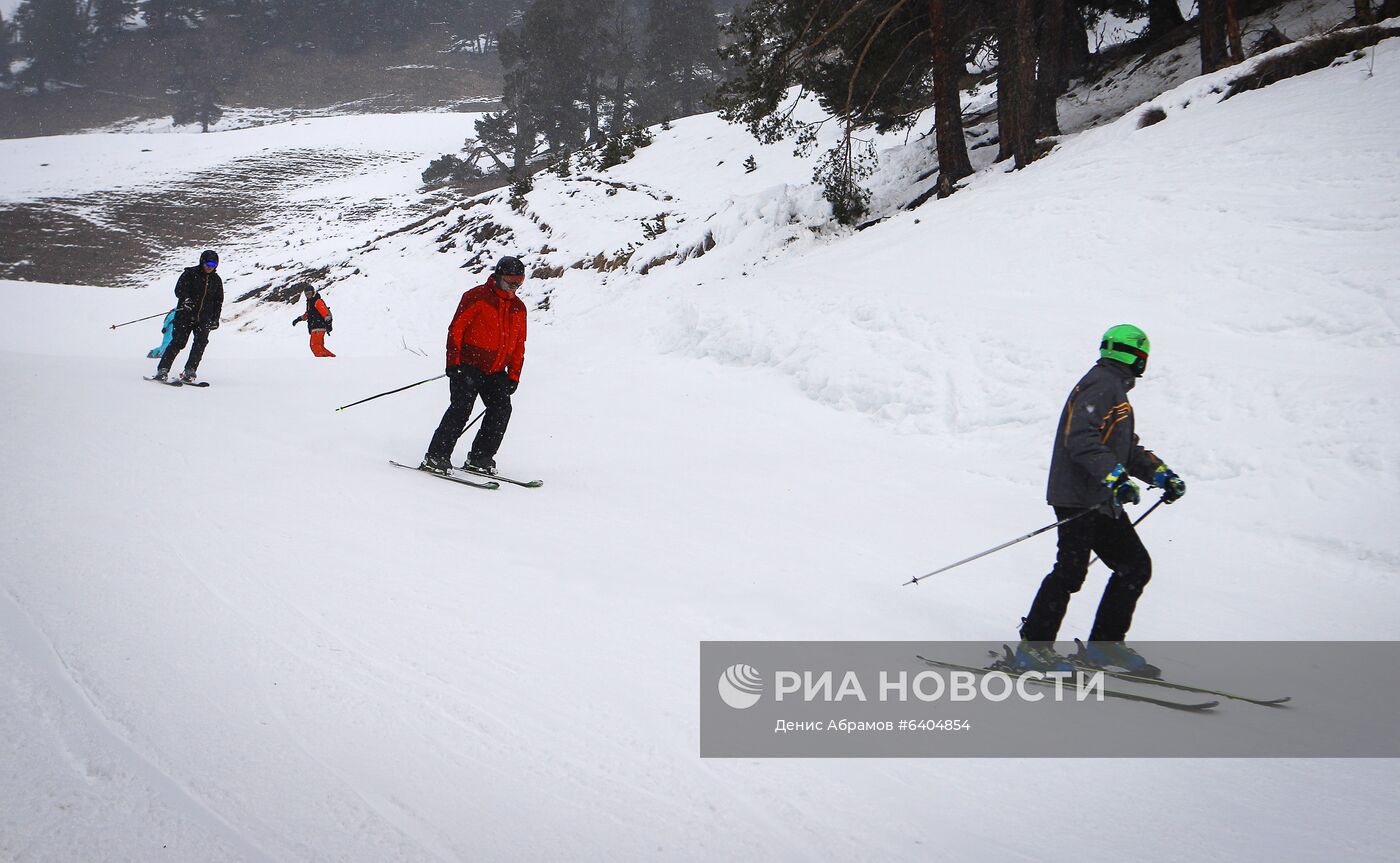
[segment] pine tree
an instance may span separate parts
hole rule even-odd
[[[162,37],[192,29],[198,25],[199,17],[199,4],[193,0],[141,0],[141,13],[152,33],[158,37]]]
[[[1035,36],[1037,60],[1034,99],[1036,137],[1060,134],[1057,116],[1057,98],[1067,89],[1068,78],[1064,73],[1064,50],[1065,0],[1039,0],[1036,6]]]
[[[966,72],[961,36],[966,31],[950,13],[948,0],[928,0],[929,32],[932,48],[932,70],[935,116],[935,136],[939,162],[938,196],[945,197],[952,193],[955,182],[973,173],[967,151],[961,113],[960,79]]]
[[[1160,37],[1171,31],[1184,25],[1185,21],[1181,13],[1177,0],[1147,0],[1148,30],[1148,35],[1154,38]]]
[[[483,32],[495,34],[509,26],[519,23],[519,14],[526,4],[526,0],[460,0],[451,19],[469,28],[463,31],[463,35],[473,32]]]
[[[1226,8],[1227,0],[1199,0],[1198,22],[1200,41],[1201,73],[1206,75],[1227,65]]]
[[[1001,141],[1001,158],[1013,157],[1018,168],[1024,167],[1034,160],[1037,123],[1035,112],[1035,90],[1036,60],[1033,5],[1032,0],[996,0],[997,12],[998,76],[998,112]]]
[[[135,0],[91,0],[91,16],[93,32],[99,41],[108,42],[123,30],[130,15],[134,13],[136,6]]]
[[[207,133],[210,126],[217,124],[222,116],[223,95],[221,89],[229,73],[230,62],[225,29],[219,19],[211,18],[201,25],[198,40],[188,49],[177,52],[173,84],[174,98],[172,117],[174,125],[200,124],[202,132]]]
[[[0,83],[8,84],[12,78],[10,68],[14,58],[14,41],[15,33],[13,24],[5,20],[3,12],[0,12]]]
[[[647,123],[691,115],[701,111],[706,97],[718,81],[719,56],[718,51],[719,29],[709,0],[648,0],[645,26],[647,79],[644,114]]]
[[[602,116],[605,82],[613,50],[611,43],[613,34],[610,24],[615,18],[618,0],[573,0],[569,25],[573,33],[573,38],[580,46],[575,75],[582,87],[581,97],[587,116],[587,140],[591,145],[601,140]]]
[[[488,115],[476,124],[478,135],[509,133],[509,150],[513,154],[512,175],[518,178],[527,176],[537,137],[534,105],[539,99],[539,84],[536,66],[538,59],[519,29],[508,28],[500,33],[498,53],[503,71],[503,111],[493,115]]]
[[[789,90],[796,85],[816,96],[828,113],[850,129],[872,128],[883,131],[908,127],[933,104],[940,167],[939,194],[949,194],[955,182],[971,172],[962,125],[959,89],[971,31],[984,26],[977,4],[963,0],[856,0],[845,4],[824,0],[755,0],[735,17],[725,31],[728,41],[719,53],[736,64],[740,74],[719,86],[717,101],[726,120],[743,123],[765,144],[795,134],[801,150],[815,141],[816,125],[792,119]],[[861,210],[853,193],[862,174],[851,134],[843,134],[842,142],[824,159],[821,175],[836,210],[855,215]]]
[[[608,134],[613,137],[622,134],[628,123],[632,108],[633,94],[642,60],[638,48],[641,41],[641,16],[633,2],[614,2],[605,27],[602,64],[605,77],[610,83],[611,115],[608,124]]]
[[[24,54],[31,62],[23,76],[36,87],[38,93],[42,94],[46,83],[73,71],[80,59],[86,34],[86,29],[75,0],[25,0],[15,14]]]

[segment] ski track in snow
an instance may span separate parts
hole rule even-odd
[[[115,719],[105,714],[80,681],[80,675],[67,665],[46,636],[24,611],[20,601],[0,582],[0,619],[10,641],[33,667],[45,669],[52,688],[95,735],[107,743],[106,752],[120,755],[125,768],[145,781],[154,792],[226,845],[238,851],[249,861],[272,861],[277,859],[232,825],[195,792],[170,775],[135,746]]]

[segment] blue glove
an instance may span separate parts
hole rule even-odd
[[[1133,481],[1123,464],[1119,464],[1103,479],[1103,483],[1112,493],[1115,504],[1119,506],[1130,503],[1136,504],[1141,502],[1141,492],[1139,486]]]
[[[1164,490],[1162,500],[1165,504],[1170,504],[1184,496],[1186,492],[1186,484],[1180,477],[1165,464],[1161,464],[1156,469],[1153,476],[1153,485]]]

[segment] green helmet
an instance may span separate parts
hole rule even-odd
[[[1120,362],[1131,367],[1137,376],[1141,376],[1145,370],[1151,343],[1146,334],[1137,326],[1126,324],[1112,326],[1104,333],[1100,347],[1100,356]]]

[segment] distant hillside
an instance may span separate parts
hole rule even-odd
[[[496,55],[448,51],[453,37],[444,27],[426,31],[419,41],[399,48],[379,47],[346,54],[313,46],[300,49],[280,46],[249,51],[232,38],[215,47],[220,61],[230,68],[230,80],[223,92],[229,107],[281,110],[312,110],[333,108],[347,112],[377,112],[450,108],[470,102],[478,106],[501,92],[501,77]],[[171,107],[168,91],[175,57],[198,39],[194,35],[157,42],[145,31],[127,32],[78,71],[68,85],[40,96],[0,90],[0,138],[64,134],[127,122],[168,117]]]

